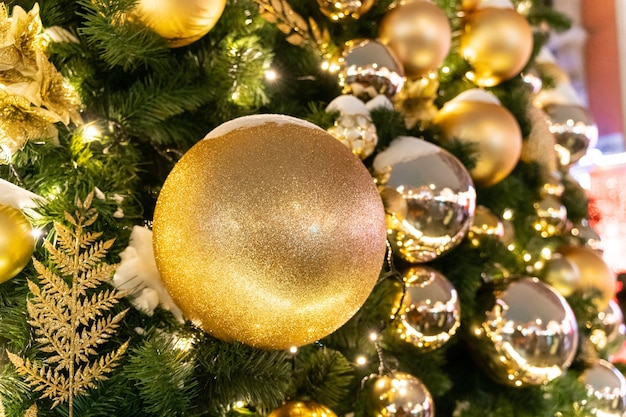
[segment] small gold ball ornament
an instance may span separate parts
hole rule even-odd
[[[27,265],[31,258],[34,251],[34,239],[31,224],[21,210],[8,205],[0,204],[0,283],[7,281],[16,275]]]
[[[379,375],[375,376],[368,381],[364,389],[363,395],[367,397],[367,415],[375,417],[403,417],[407,416],[416,417],[435,417],[434,401],[430,393],[421,380],[410,374],[398,371],[393,371],[386,375]]]
[[[577,266],[559,253],[555,253],[546,263],[542,271],[542,278],[562,295],[567,298],[574,293],[579,286],[580,277],[580,273]]]
[[[340,21],[349,17],[355,19],[359,19],[361,15],[369,11],[374,4],[375,0],[317,0],[319,8],[322,13],[333,21]]]
[[[446,14],[433,2],[425,0],[413,0],[400,3],[386,14],[381,22],[379,29],[379,37],[381,41],[392,49],[402,64],[407,77],[412,79],[424,77],[430,72],[436,70],[448,54],[451,43],[451,28]]]
[[[520,277],[504,280],[492,281],[479,291],[477,314],[470,319],[468,335],[475,339],[471,350],[477,359],[477,363],[484,367],[486,374],[498,383],[517,387],[544,384],[560,376],[571,364],[578,348],[578,326],[573,311],[564,298],[554,289],[535,278]]]
[[[271,411],[268,417],[336,417],[336,414],[328,407],[312,401],[291,401]]]
[[[421,263],[430,261],[446,253],[459,244],[466,235],[474,212],[476,195],[472,181],[465,167],[453,155],[436,145],[414,137],[399,137],[394,139],[388,148],[376,155],[373,166],[385,207],[388,233],[388,237],[395,255],[410,263]]]
[[[361,307],[377,280],[386,250],[386,231],[383,205],[373,180],[364,165],[342,144],[319,127],[293,117],[276,115],[258,115],[239,118],[219,126],[189,150],[174,167],[165,182],[157,201],[153,224],[155,256],[162,278],[172,297],[188,319],[210,334],[225,341],[236,340],[256,347],[282,349],[304,345],[330,334],[342,325]]]
[[[594,290],[598,292],[598,297],[594,300],[597,307],[602,310],[608,306],[609,300],[615,296],[617,283],[616,275],[600,255],[590,248],[571,246],[560,247],[557,252],[577,267],[579,271],[579,284],[578,291],[583,292]]]
[[[564,230],[567,223],[567,209],[558,198],[551,196],[547,196],[533,203],[535,214],[532,218],[532,226],[542,237],[546,238],[560,235]]]
[[[487,7],[478,9],[469,14],[464,25],[459,49],[461,54],[473,67],[473,72],[467,76],[480,87],[491,87],[517,76],[526,65],[531,55],[533,47],[533,35],[531,27],[525,18],[512,9],[504,8]]]
[[[522,137],[521,130],[514,116],[493,97],[488,93],[477,90],[469,90],[447,102],[434,118],[434,124],[441,130],[440,140],[444,143],[449,141],[458,140],[476,145],[476,165],[469,171],[476,185],[486,187],[496,184],[509,175],[518,163],[522,149]]]
[[[398,310],[398,316],[394,321],[395,334],[401,339],[424,351],[434,350],[446,344],[456,333],[460,325],[461,307],[457,292],[451,282],[436,269],[424,266],[414,266],[401,273],[405,284],[405,293],[400,306],[395,306],[394,311]]]
[[[146,25],[162,37],[168,40],[168,45],[173,48],[181,47],[191,44],[206,35],[215,25],[221,16],[226,4],[226,0],[139,0],[133,14]]]
[[[624,323],[623,313],[617,301],[610,299],[607,308],[599,312],[595,318],[586,323],[586,327],[590,330],[589,338],[589,342],[599,351],[608,356],[615,354],[623,347],[626,336],[626,326]]]
[[[503,237],[505,232],[503,222],[487,207],[480,205],[478,205],[475,210],[471,225],[468,234],[468,238],[472,246],[479,247],[482,241],[490,238],[500,239]]]
[[[374,152],[378,139],[376,127],[371,119],[369,110],[365,104],[359,99],[350,95],[340,95],[330,102],[326,109],[327,112],[340,112],[333,125],[326,131],[350,149],[352,153],[361,159],[364,159]]]

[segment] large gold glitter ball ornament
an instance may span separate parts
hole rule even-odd
[[[313,401],[291,401],[271,411],[268,417],[336,417],[336,414],[329,408]]]
[[[340,21],[348,18],[359,19],[361,15],[369,11],[376,1],[373,0],[317,0],[319,8],[322,13],[333,21]]]
[[[522,137],[521,130],[514,116],[492,95],[484,91],[473,89],[465,92],[447,102],[434,118],[434,123],[440,130],[440,140],[444,143],[457,140],[474,145],[476,150],[476,165],[469,170],[475,185],[486,187],[496,184],[508,176],[518,163],[522,149]]]
[[[239,118],[219,126],[189,150],[174,167],[165,182],[156,204],[153,227],[156,262],[164,282],[172,297],[188,319],[213,336],[226,341],[236,340],[256,347],[282,349],[303,345],[324,337],[343,325],[361,306],[376,283],[386,250],[386,231],[383,205],[373,180],[364,165],[341,143],[317,126],[293,117],[277,115],[258,115]]]
[[[366,415],[374,417],[403,417],[407,416],[416,417],[435,417],[434,401],[430,393],[427,388],[420,379],[408,373],[397,371],[393,371],[386,375],[378,375],[370,379],[365,385],[363,394],[367,400],[366,407]]]
[[[168,45],[173,48],[186,46],[198,40],[208,33],[215,25],[221,16],[226,4],[226,0],[139,0],[133,13],[142,22],[168,41]]]
[[[339,81],[346,94],[351,94],[366,99],[370,99],[382,94],[391,99],[399,92],[404,84],[404,71],[402,65],[391,49],[379,41],[365,39],[348,41],[345,46],[340,63]]]
[[[558,158],[559,164],[563,167],[568,167],[577,162],[586,154],[589,149],[594,147],[597,143],[598,137],[598,128],[593,118],[590,113],[585,107],[574,104],[555,104],[543,105],[543,111],[548,115],[548,125],[549,129],[554,135],[556,141],[555,148]]]
[[[394,254],[402,259],[411,263],[421,263],[430,261],[442,255],[458,245],[465,236],[470,225],[475,206],[476,194],[472,181],[466,169],[452,154],[433,144],[413,137],[400,137],[393,140],[389,147],[376,155],[373,164],[374,171],[385,207],[388,235]]]
[[[433,2],[425,0],[402,1],[384,16],[379,27],[379,39],[393,50],[403,66],[406,76],[413,79],[427,76],[429,72],[434,71],[438,68],[448,54],[451,43],[451,28],[446,14]]]
[[[582,408],[588,411],[588,415],[600,417],[623,417],[626,413],[626,379],[618,369],[611,363],[605,360],[599,359],[588,367],[580,376],[580,380],[585,386],[589,395],[596,401],[588,402],[581,402]]]
[[[12,278],[16,275],[27,265],[31,258],[34,251],[34,239],[31,224],[22,211],[12,206],[0,204],[0,283],[4,282]]]
[[[461,308],[457,291],[449,280],[436,269],[424,266],[415,266],[407,268],[402,274],[405,285],[405,293],[400,305],[394,306],[394,311],[398,312],[398,316],[394,318],[394,329],[396,336],[423,351],[434,350],[446,344],[456,333],[460,325],[460,318]]]
[[[616,275],[602,257],[593,250],[585,247],[567,246],[558,249],[558,253],[578,267],[579,275],[579,285],[577,291],[583,293],[591,291],[596,292],[594,300],[595,305],[601,310],[605,309],[608,305],[609,301],[615,296],[617,283]]]
[[[526,65],[531,55],[533,47],[533,35],[531,27],[525,18],[512,9],[491,7],[485,7],[477,10],[469,14],[464,23],[459,50],[461,54],[473,67],[473,71],[468,74],[468,78],[481,87],[491,87],[517,76]]]
[[[572,309],[558,292],[536,278],[522,277],[493,282],[487,285],[479,292],[477,313],[470,321],[469,335],[474,339],[472,347],[478,363],[484,366],[487,375],[497,382],[515,387],[544,384],[560,376],[572,364],[578,345],[578,326]]]

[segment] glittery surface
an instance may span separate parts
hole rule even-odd
[[[221,136],[198,142],[176,165],[165,182],[157,203],[154,220],[154,241],[157,264],[170,293],[187,317],[206,331],[223,340],[236,340],[263,348],[285,348],[306,344],[329,334],[346,322],[362,305],[376,282],[385,252],[385,221],[382,203],[371,177],[363,165],[345,146],[322,130],[297,124],[269,123],[231,130]]]
[[[31,226],[28,220],[20,210],[8,205],[0,204],[0,283],[5,282],[19,273],[29,262],[34,250],[34,240]]]

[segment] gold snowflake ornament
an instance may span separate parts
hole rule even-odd
[[[40,399],[48,398],[53,401],[52,408],[62,403],[68,402],[70,417],[73,412],[73,399],[79,395],[86,395],[89,389],[96,389],[96,382],[106,380],[127,349],[127,342],[103,355],[97,350],[114,335],[127,310],[122,311],[114,315],[108,312],[126,295],[106,285],[111,279],[115,266],[103,262],[108,250],[113,245],[113,240],[103,241],[99,240],[101,233],[83,230],[95,222],[98,213],[90,207],[93,196],[92,192],[83,203],[79,202],[75,216],[66,213],[65,217],[72,228],[56,223],[54,227],[57,234],[57,247],[46,241],[45,246],[55,267],[51,269],[34,259],[34,265],[39,275],[39,284],[28,281],[31,296],[27,302],[27,309],[36,340],[41,346],[38,350],[46,357],[40,361],[25,359],[8,351],[9,359],[35,392],[41,393]]]

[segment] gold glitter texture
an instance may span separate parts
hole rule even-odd
[[[227,341],[236,340],[258,347],[282,349],[306,344],[330,334],[346,322],[362,305],[377,280],[385,252],[385,222],[383,205],[370,175],[362,164],[344,145],[322,130],[287,116],[270,116],[262,124],[241,126],[198,143],[184,155],[167,178],[157,202],[154,219],[154,242],[157,264],[170,294],[189,319],[214,336]],[[271,117],[282,117],[279,124]]]

